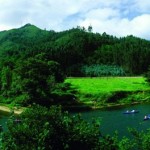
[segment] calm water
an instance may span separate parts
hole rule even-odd
[[[140,131],[141,130],[145,130],[149,128],[150,128],[150,120],[144,121],[143,120],[144,116],[148,114],[150,114],[150,104],[141,104],[137,105],[133,105],[131,106],[121,107],[109,108],[101,110],[85,111],[73,113],[73,115],[80,113],[84,119],[90,122],[93,120],[91,119],[96,119],[100,120],[101,124],[100,129],[103,134],[108,134],[113,135],[115,131],[118,131],[119,137],[125,136],[129,136],[128,130],[129,126],[131,128],[135,128]],[[0,125],[2,125],[4,129],[4,131],[7,127],[8,114],[6,114],[2,112],[0,112]],[[139,110],[140,112],[136,114],[123,114],[124,111],[129,110],[133,110],[131,109]]]
[[[77,112],[81,114],[83,118],[90,122],[92,121],[92,118],[97,119],[101,121],[101,125],[100,129],[103,134],[108,134],[113,135],[114,131],[118,131],[119,137],[125,136],[129,136],[128,129],[129,127],[137,129],[138,131],[143,130],[150,128],[150,120],[144,121],[143,122],[143,117],[148,114],[150,114],[150,104],[138,104],[140,105],[135,105],[123,107],[112,108],[101,110],[87,111],[81,112]],[[136,114],[123,114],[124,111],[129,110],[133,110],[131,109],[139,110],[140,112]],[[74,114],[76,114],[75,112]]]
[[[4,112],[0,111],[0,125],[2,125],[4,131],[5,130],[7,129],[7,121],[9,117],[9,114]]]

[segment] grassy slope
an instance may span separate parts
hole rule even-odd
[[[106,93],[114,91],[129,91],[148,90],[149,88],[143,77],[106,77],[102,78],[69,78],[65,81],[70,83],[74,86],[77,87],[80,92],[83,93],[97,94],[100,93]]]
[[[149,98],[149,92],[147,95],[147,91],[150,89],[148,85],[143,77],[103,77],[101,78],[69,78],[64,82],[70,83],[75,87],[78,89],[79,93],[79,95],[78,95],[81,102],[88,104],[92,104],[94,100],[95,101],[98,101],[100,106],[101,105],[107,102],[110,103],[112,103],[112,98],[113,100],[115,97],[121,100],[118,102],[117,99],[113,101],[113,102],[117,103],[121,102],[131,102],[138,101],[141,99],[145,99]],[[119,92],[124,93],[130,92],[128,93],[131,93],[127,95],[125,94],[120,94],[118,95],[122,97],[118,97],[117,95],[114,95],[115,92]]]

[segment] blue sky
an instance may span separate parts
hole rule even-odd
[[[42,29],[52,30],[59,31],[70,29],[79,26],[83,26],[87,29],[90,24],[93,28],[93,32],[103,33],[104,32],[119,37],[130,35],[136,36],[150,40],[150,0],[54,0],[0,0],[0,31],[14,28],[18,28],[22,26],[27,23],[30,23],[35,25]]]

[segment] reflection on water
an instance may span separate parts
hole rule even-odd
[[[129,136],[128,129],[129,128],[134,128],[138,130],[138,131],[145,130],[149,128],[150,128],[150,120],[144,121],[143,120],[144,116],[148,114],[150,114],[150,104],[140,104],[138,105],[132,105],[124,107],[110,108],[105,109],[101,110],[87,111],[82,112],[78,112],[76,113],[81,113],[82,117],[86,120],[90,122],[92,121],[92,118],[100,120],[101,122],[100,131],[101,129],[102,134],[108,134],[112,135],[115,131],[118,131],[119,137],[125,136]],[[122,113],[127,110],[131,110],[133,109],[138,110],[141,112],[134,114],[124,114]],[[75,112],[74,114],[76,114]]]

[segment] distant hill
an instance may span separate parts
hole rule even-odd
[[[0,31],[0,55],[1,61],[5,61],[5,59],[25,59],[29,57],[35,56],[37,54],[41,53],[45,53],[50,60],[54,60],[60,63],[67,76],[86,76],[87,74],[81,69],[85,66],[89,66],[85,68],[89,68],[95,65],[115,66],[120,67],[129,75],[137,75],[142,74],[147,71],[150,64],[149,57],[150,59],[150,41],[138,38],[131,35],[126,37],[119,38],[109,35],[104,32],[103,34],[97,33],[92,33],[91,30],[87,31],[81,27],[74,28],[61,32],[56,32],[52,30],[51,31],[43,30],[31,24],[27,24],[17,29],[14,29],[6,31]]]
[[[26,48],[31,46],[37,43],[42,40],[46,37],[48,37],[49,32],[44,30],[42,30],[33,25],[29,24],[27,24],[22,27],[17,29],[7,30],[9,31],[4,31],[0,32],[0,56],[3,52],[8,51],[17,50],[22,48]]]

